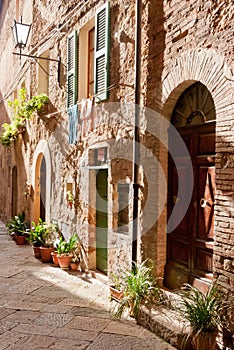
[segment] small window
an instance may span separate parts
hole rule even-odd
[[[107,161],[107,149],[108,148],[105,147],[101,148],[95,149],[95,164],[96,166],[105,165]]]
[[[128,233],[129,217],[129,184],[118,184],[118,231],[121,232]]]

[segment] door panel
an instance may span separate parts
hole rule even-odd
[[[108,234],[107,236],[108,230],[108,191],[107,182],[108,170],[104,169],[97,170],[96,181],[96,268],[103,272],[107,274],[107,252]]]
[[[201,287],[203,279],[212,278],[213,250],[214,199],[215,191],[215,132],[215,123],[210,123],[196,126],[181,128],[179,131],[181,136],[185,141],[192,160],[194,172],[194,186],[192,199],[189,207],[183,219],[171,233],[168,229],[167,242],[167,262],[165,270],[165,285],[171,289],[179,288],[183,283],[192,283],[198,279]],[[177,166],[177,170],[173,161],[169,158],[168,181],[168,218],[171,213],[174,209],[178,214],[183,208],[183,199],[186,195],[187,176],[185,162],[183,165],[183,158],[178,155],[175,160]],[[185,186],[182,193],[178,194],[178,177],[177,171]],[[170,142],[174,141],[169,139]]]

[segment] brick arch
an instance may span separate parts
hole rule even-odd
[[[217,54],[216,50],[206,49],[196,49],[191,51],[182,53],[180,56],[175,57],[169,65],[171,71],[165,70],[162,76],[162,101],[163,105],[162,114],[169,120],[170,120],[173,109],[181,93],[192,84],[198,81],[205,85],[211,94],[214,101],[217,118],[220,113],[225,102],[228,104],[228,99],[231,81],[227,77],[230,73],[230,69],[226,64],[223,57]]]

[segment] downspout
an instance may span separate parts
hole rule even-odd
[[[133,207],[133,214],[132,237],[132,262],[137,262],[137,250],[138,228],[138,212],[139,190],[139,157],[140,159],[139,150],[139,144],[140,140],[139,129],[140,103],[141,74],[141,22],[142,4],[142,0],[136,0],[135,19],[136,17],[135,32],[135,78],[134,76],[135,84],[135,112],[134,129],[133,152]]]

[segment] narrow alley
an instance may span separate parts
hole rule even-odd
[[[30,246],[17,246],[7,234],[4,224],[0,221],[0,244],[1,248],[0,261],[0,350],[24,350],[28,349],[33,350],[48,349],[61,350],[68,349],[109,350],[147,349],[170,350],[175,349],[150,332],[135,324],[133,320],[114,320],[109,311],[111,306],[109,299],[108,286],[97,279],[89,277],[85,278],[83,273],[64,271],[49,264],[44,264],[39,260],[35,259]]]

